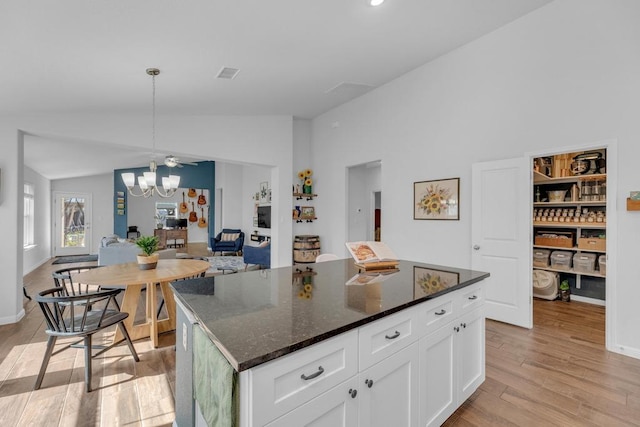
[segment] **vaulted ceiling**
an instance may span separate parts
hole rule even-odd
[[[366,6],[365,0],[192,0],[186,1],[164,0],[64,0],[3,0],[0,6],[0,88],[0,114],[93,112],[98,113],[148,112],[150,108],[150,78],[145,72],[145,68],[156,67],[162,70],[157,79],[157,112],[164,114],[283,114],[301,118],[312,118],[502,26],[546,4],[551,0],[388,0],[379,7]],[[36,137],[31,142],[36,145],[26,153],[25,163],[46,176],[45,165],[34,158],[31,153],[52,147],[49,142],[39,145]],[[215,77],[225,67],[240,69],[234,79],[223,79]],[[111,152],[99,153],[107,171]]]

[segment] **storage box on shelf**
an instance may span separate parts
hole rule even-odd
[[[602,251],[606,250],[606,238],[595,238],[580,237],[578,240],[578,248],[583,250],[587,250]]]
[[[572,231],[557,231],[541,230],[537,230],[534,240],[534,245],[568,248],[572,248],[574,245],[574,239],[575,233]]]
[[[550,256],[551,268],[562,270],[567,270],[567,271],[571,269],[572,252],[564,251],[553,251]]]
[[[603,254],[598,257],[598,261],[599,271],[602,276],[606,275],[606,255]]]
[[[575,272],[594,273],[595,271],[595,267],[596,255],[591,253],[576,253],[573,257],[573,269]]]
[[[547,249],[534,249],[533,254],[533,267],[540,267],[544,268],[549,267],[550,261],[550,255],[551,251]]]

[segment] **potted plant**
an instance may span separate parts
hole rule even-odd
[[[560,284],[559,286],[561,299],[563,302],[569,302],[570,300],[570,288],[568,280],[563,280]]]
[[[164,221],[165,217],[163,215],[157,214],[156,214],[154,218],[156,219],[156,223],[157,229],[162,229],[164,226]]]
[[[156,252],[158,248],[159,241],[157,236],[141,236],[135,241],[136,245],[142,249],[142,254],[136,256],[140,270],[147,270],[156,268],[159,257],[159,254]]]

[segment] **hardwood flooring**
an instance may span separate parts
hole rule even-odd
[[[492,321],[486,321],[486,382],[446,421],[445,426],[640,426],[640,361],[608,352],[604,349],[604,308],[583,303],[534,300],[534,329],[528,330]],[[175,369],[175,333],[162,334],[159,348],[153,349],[148,338],[134,342],[141,361],[135,364],[124,343],[93,359],[93,393],[84,393],[84,365],[82,349],[66,349],[52,357],[40,391],[33,389],[46,344],[42,314],[35,303],[24,298],[25,316],[18,324],[0,326],[0,426],[171,426],[174,417]],[[53,285],[50,272],[70,265],[52,265],[49,261],[25,277],[24,283],[30,296]],[[206,250],[190,244],[189,253],[199,256],[207,255]],[[107,339],[114,333],[111,329],[102,338]],[[56,348],[64,348],[61,342]]]

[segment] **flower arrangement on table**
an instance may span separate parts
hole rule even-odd
[[[312,189],[313,181],[311,177],[313,173],[311,169],[305,169],[305,170],[298,172],[298,177],[301,181],[302,189],[304,194],[312,194]]]
[[[452,192],[450,189],[441,187],[437,184],[434,184],[427,187],[425,194],[422,196],[417,205],[420,210],[427,215],[440,215],[442,211],[447,209],[449,206],[449,201],[452,196]]]

